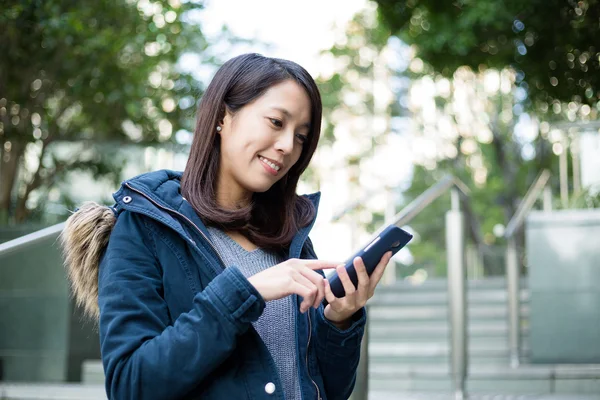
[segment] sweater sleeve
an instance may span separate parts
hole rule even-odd
[[[124,211],[119,217],[111,236],[109,244],[100,266],[99,275],[100,336],[102,357],[106,376],[106,389],[109,399],[160,399],[181,397],[196,387],[205,377],[222,363],[235,350],[237,337],[248,329],[251,323],[261,315],[265,305],[264,300],[237,268],[228,268],[214,279],[204,290],[194,296],[192,309],[180,315],[171,326],[166,303],[163,296],[161,267],[154,255],[151,234],[145,226],[141,216]]]

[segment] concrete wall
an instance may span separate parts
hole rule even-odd
[[[25,251],[5,256],[0,255],[0,359],[4,381],[54,382],[75,381],[79,380],[81,358],[99,358],[98,337],[92,324],[83,324],[70,299],[69,289],[59,250],[56,244],[56,238],[52,238]]]
[[[547,213],[541,212],[532,212],[526,223],[526,253],[528,258],[530,299],[530,331],[531,361],[539,363],[600,363],[600,210],[566,210]]]

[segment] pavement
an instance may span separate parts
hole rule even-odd
[[[578,394],[574,395],[564,394],[528,394],[524,395],[514,394],[488,393],[473,393],[464,397],[464,400],[600,400],[600,394]],[[445,393],[425,392],[421,393],[417,392],[398,392],[370,391],[369,396],[369,400],[456,400],[456,397],[450,393]]]

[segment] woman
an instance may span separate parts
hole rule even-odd
[[[347,399],[353,389],[366,317],[363,306],[372,295],[391,254],[385,254],[370,280],[360,259],[355,260],[360,285],[355,289],[342,265],[318,261],[307,235],[315,221],[319,195],[296,196],[297,183],[315,151],[319,137],[322,109],[319,91],[309,74],[294,62],[249,54],[231,59],[220,68],[201,99],[190,156],[183,174],[165,170],[145,174],[125,182],[114,195],[116,204],[110,208],[88,203],[70,217],[62,237],[69,272],[77,298],[90,314],[99,317],[100,342],[108,397],[112,399]],[[321,269],[337,267],[347,294],[344,298],[335,298]]]

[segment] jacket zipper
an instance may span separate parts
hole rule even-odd
[[[200,230],[196,224],[184,215],[170,208],[161,205],[139,190],[136,189],[129,185],[129,183],[124,184],[131,190],[141,195],[152,203],[159,208],[171,213],[175,214],[183,218],[197,230],[210,246],[213,250],[224,268],[225,264],[217,250],[205,233]],[[310,313],[310,309],[307,313],[309,326],[309,331],[308,336],[306,356],[305,360],[307,371],[309,378],[315,387],[317,394],[318,400],[322,400],[320,395],[320,391],[317,384],[312,378],[310,374],[308,363],[308,355],[309,349],[312,333],[312,327]]]
[[[310,308],[307,312],[309,327],[308,339],[307,346],[306,356],[305,360],[306,364],[307,372],[309,378],[315,387],[317,392],[317,396],[318,400],[322,400],[320,395],[320,391],[315,381],[313,380],[309,370],[308,357],[309,349],[312,333],[312,327],[310,313]]]
[[[216,248],[211,241],[203,231],[195,224],[188,218],[184,215],[170,208],[161,205],[142,192],[134,188],[127,183],[125,185],[130,189],[146,198],[156,206],[166,211],[177,215],[183,218],[197,230],[206,241],[213,250],[217,256],[223,267],[225,267],[225,264],[219,253]]]
[[[308,376],[315,388],[317,393],[317,398],[318,400],[322,400],[319,388],[315,381],[313,380],[309,370],[308,357],[310,346],[311,339],[312,335],[312,323],[311,321],[310,308],[307,312],[309,330],[308,335],[307,348],[306,352],[305,361]]]

